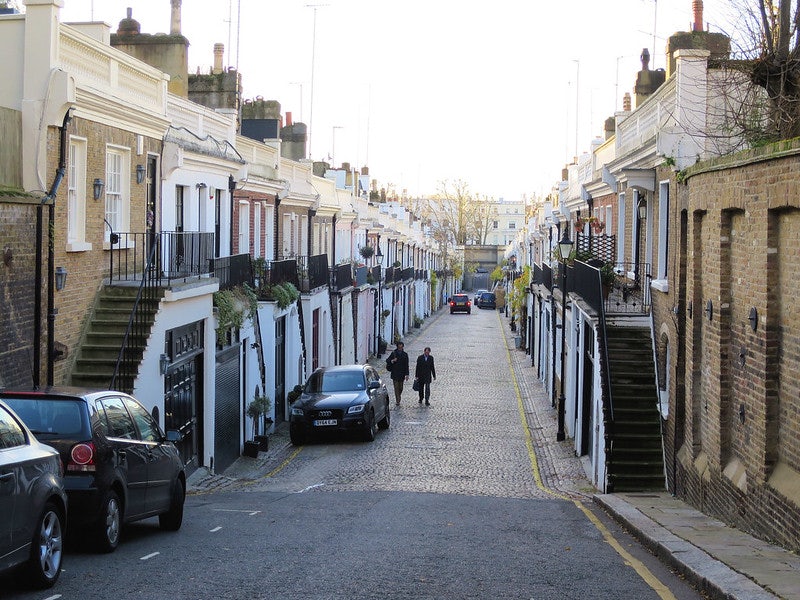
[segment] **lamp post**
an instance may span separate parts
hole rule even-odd
[[[563,441],[565,438],[565,395],[566,353],[565,349],[566,333],[567,277],[567,260],[571,252],[573,241],[569,238],[568,227],[565,225],[562,237],[558,244],[561,264],[562,308],[561,339],[560,393],[557,403],[557,441]]]
[[[382,321],[382,288],[381,284],[382,278],[382,272],[383,254],[380,245],[380,236],[378,236],[376,258],[378,265],[378,300],[377,304],[378,316],[378,334],[376,337],[376,354],[377,358],[381,358],[382,354],[380,347],[380,341],[382,337],[382,329],[381,325]]]
[[[637,193],[638,197],[637,208],[636,237],[636,243],[634,255],[634,278],[636,283],[638,284],[640,280],[640,269],[639,265],[640,261],[640,248],[642,236],[641,232],[643,224],[647,217],[647,202],[646,198],[643,194]]]

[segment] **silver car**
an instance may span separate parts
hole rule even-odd
[[[37,588],[47,588],[54,585],[60,574],[63,551],[63,533],[65,529],[67,512],[67,498],[64,490],[62,462],[56,450],[39,442],[16,414],[0,400],[0,516],[0,573],[20,568],[25,570],[28,583]]]

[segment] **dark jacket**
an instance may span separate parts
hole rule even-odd
[[[431,383],[432,378],[436,378],[434,359],[433,355],[428,355],[427,360],[424,353],[417,358],[415,373],[415,377],[419,380],[420,383]]]
[[[404,380],[409,374],[409,358],[407,352],[396,349],[388,356],[386,365],[391,374],[391,380]]]

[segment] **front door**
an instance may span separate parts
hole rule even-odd
[[[285,388],[285,363],[286,353],[285,330],[286,317],[281,317],[275,321],[275,343],[276,347],[275,354],[275,393],[276,423],[282,422],[285,418],[284,410]]]

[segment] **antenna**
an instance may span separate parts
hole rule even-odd
[[[316,20],[318,8],[329,6],[328,4],[308,4],[304,6],[313,9],[312,49],[311,77],[310,110],[307,139],[309,152],[309,157],[311,157],[311,138],[313,131],[313,118],[314,96],[315,68],[316,25]]]

